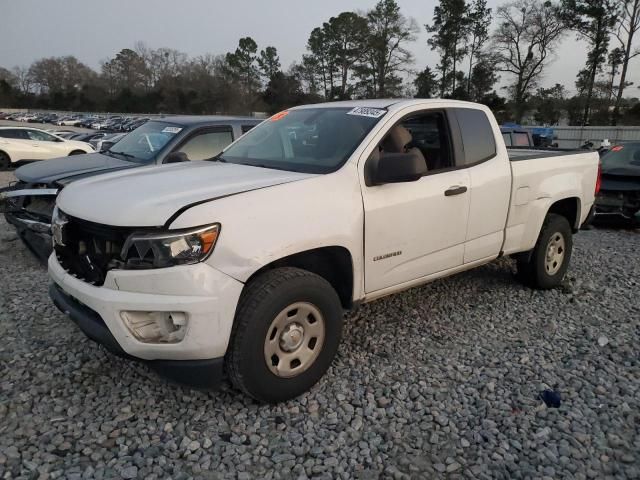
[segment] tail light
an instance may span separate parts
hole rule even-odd
[[[601,177],[602,171],[600,163],[598,166],[597,178],[595,187],[595,191],[594,195],[598,195],[600,191],[601,187]]]

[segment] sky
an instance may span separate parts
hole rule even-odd
[[[261,48],[272,45],[278,49],[283,67],[287,68],[293,62],[301,58],[311,30],[342,11],[365,11],[375,4],[376,0],[227,0],[102,0],[0,0],[0,15],[2,19],[2,41],[0,45],[0,66],[8,68],[18,65],[27,66],[33,61],[42,57],[72,55],[93,68],[99,68],[100,61],[113,57],[121,48],[133,47],[137,41],[144,41],[150,48],[170,47],[194,56],[206,53],[224,53],[235,50],[240,37],[252,36]],[[577,40],[574,34],[568,34],[558,50],[555,59],[548,68],[542,81],[543,87],[561,83],[573,92],[576,73],[584,64],[586,57],[585,45]],[[417,41],[409,46],[415,57],[414,69],[421,70],[427,65],[436,66],[438,58],[426,43],[428,37],[423,25],[431,21],[436,0],[397,0],[404,14],[414,18],[421,28]],[[631,67],[629,81],[635,81],[640,74],[640,59]],[[505,0],[488,0],[488,6],[494,9]],[[501,85],[508,83],[508,77],[503,75]]]

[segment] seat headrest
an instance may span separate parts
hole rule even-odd
[[[403,153],[406,147],[412,140],[412,135],[406,128],[400,125],[395,125],[385,138],[383,145],[383,149],[388,152]]]

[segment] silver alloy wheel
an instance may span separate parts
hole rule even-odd
[[[551,237],[547,246],[545,258],[545,269],[548,275],[554,275],[561,269],[565,255],[565,240],[563,235],[559,232],[555,232]]]
[[[272,373],[279,377],[286,378],[294,377],[306,371],[315,361],[322,350],[325,336],[325,323],[324,318],[319,309],[310,303],[298,302],[288,306],[279,313],[272,322],[268,330],[264,345],[264,354],[266,363]]]

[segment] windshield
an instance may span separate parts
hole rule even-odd
[[[622,175],[640,175],[640,144],[635,144],[616,145],[601,158],[602,165],[602,171],[606,173]]]
[[[336,170],[342,166],[364,138],[387,110],[359,107],[357,108],[313,108],[281,112],[253,129],[222,153],[218,160],[240,164],[307,173],[329,173]]]
[[[146,163],[155,159],[158,154],[167,144],[171,140],[183,129],[180,126],[164,122],[154,121],[150,121],[129,133],[111,147],[108,152],[114,155],[120,155],[124,159],[140,163]]]

